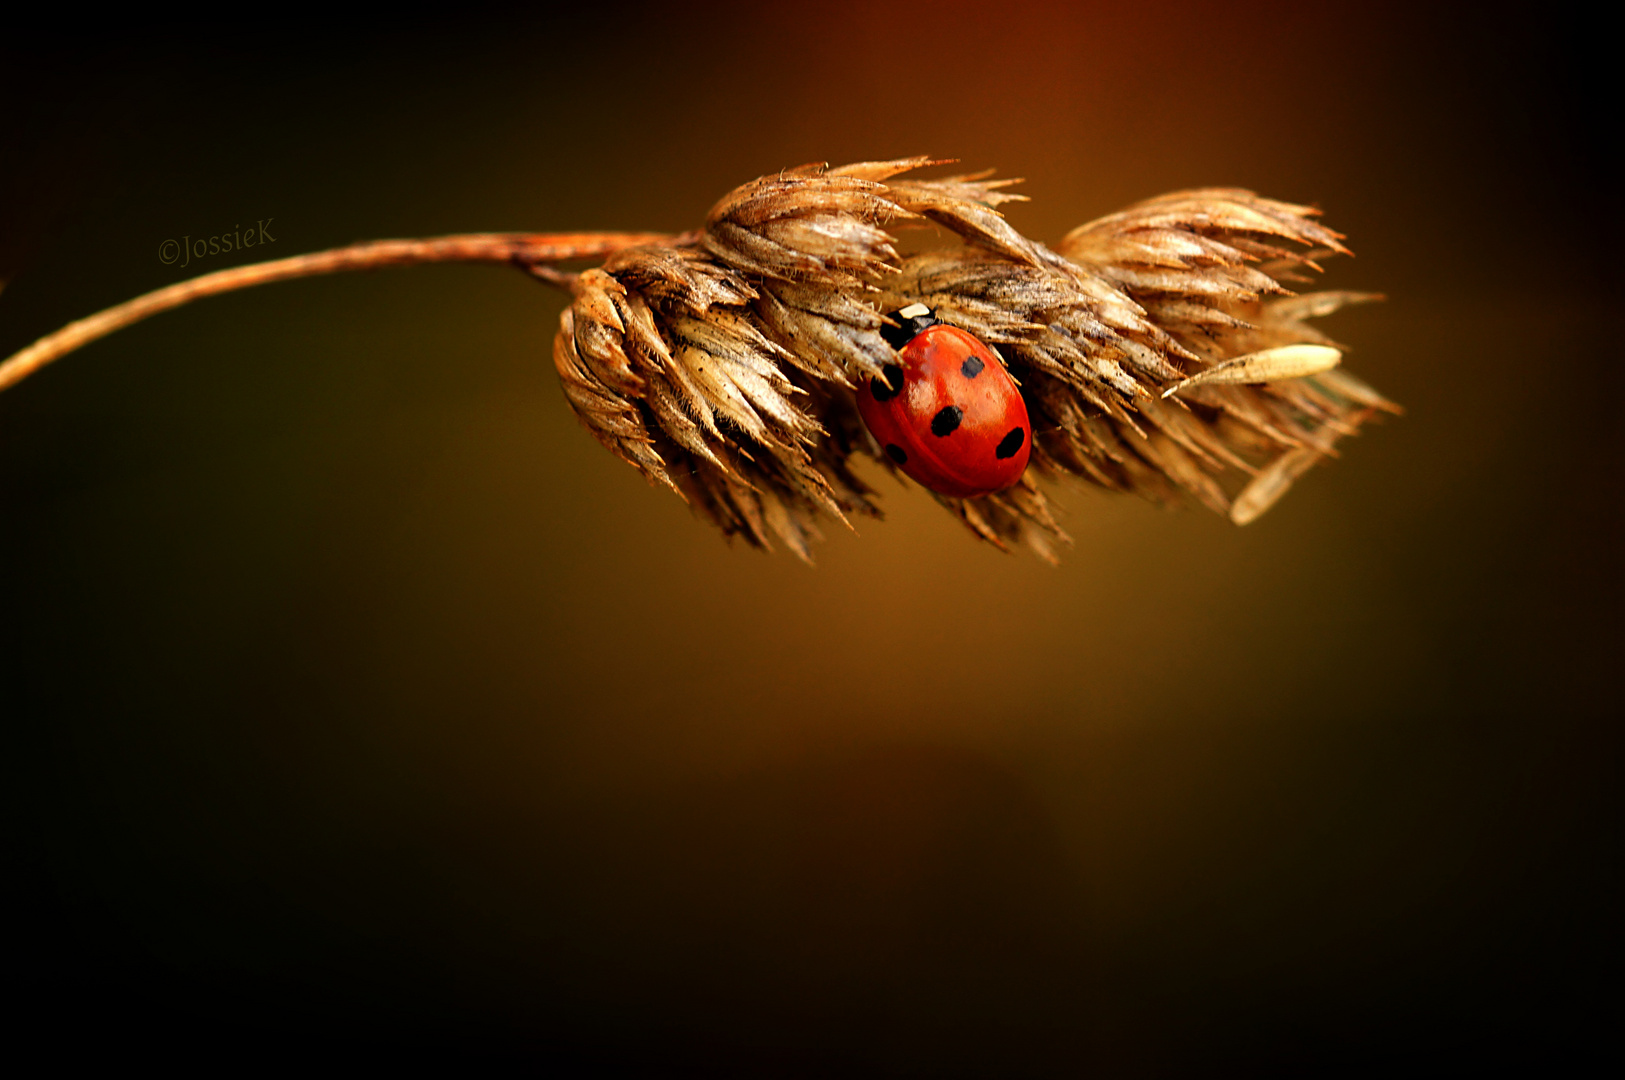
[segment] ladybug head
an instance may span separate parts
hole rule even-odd
[[[883,338],[895,349],[900,351],[916,336],[927,328],[940,322],[932,309],[922,303],[915,303],[888,314],[887,318],[899,324],[895,326],[883,326],[880,331]]]

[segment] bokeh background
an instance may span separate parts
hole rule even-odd
[[[1055,492],[1076,543],[1059,568],[977,544],[918,490],[881,480],[888,519],[830,533],[815,567],[733,546],[598,447],[568,412],[546,354],[563,298],[502,268],[436,267],[306,280],[211,300],[120,332],[0,397],[0,681],[20,917],[13,927],[26,1027],[61,1053],[184,1058],[222,1041],[239,1062],[324,1051],[667,1074],[1150,1075],[1369,1066],[1406,1055],[1569,1054],[1599,1031],[1614,937],[1620,548],[1617,131],[1594,121],[1606,65],[1587,60],[1600,27],[1480,10],[1471,19],[1408,5],[848,3],[390,15],[364,24],[292,10],[226,21],[47,26],[3,41],[0,352],[182,275],[156,257],[161,241],[273,218],[274,257],[370,238],[482,230],[687,229],[731,186],[787,165],[932,153],[1028,178],[1010,219],[1041,240],[1140,198],[1189,185],[1237,185],[1322,206],[1359,255],[1329,264],[1329,286],[1385,291],[1389,302],[1333,317],[1350,369],[1404,405],[1250,528],[1075,488]]]

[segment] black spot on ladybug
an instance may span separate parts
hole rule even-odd
[[[883,367],[884,382],[873,377],[870,381],[871,391],[875,399],[882,402],[889,400],[897,395],[902,389],[904,380],[904,371],[900,365],[888,364]]]
[[[973,379],[981,373],[984,368],[984,361],[980,358],[973,355],[966,359],[961,366],[961,373],[967,378]]]
[[[888,444],[885,448],[886,455],[895,463],[900,466],[906,464],[908,459],[905,451],[899,446],[895,444]]]
[[[1019,426],[1010,430],[997,446],[995,452],[996,458],[1003,460],[1013,457],[1019,450],[1024,442],[1025,436],[1024,430]]]
[[[939,411],[931,421],[931,429],[934,435],[945,438],[959,427],[963,416],[963,410],[957,406],[948,406]]]

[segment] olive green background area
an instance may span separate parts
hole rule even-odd
[[[1386,1062],[1417,1044],[1453,1063],[1481,1053],[1564,1052],[1598,1030],[1586,979],[1603,968],[1618,742],[1611,674],[1620,661],[1618,343],[1605,333],[1617,171],[1590,122],[1586,27],[1360,8],[945,4],[482,15],[343,27],[305,19],[5,41],[5,123],[0,352],[183,274],[158,260],[159,244],[273,217],[274,257],[370,238],[482,230],[689,229],[731,186],[787,165],[932,153],[1028,179],[1009,219],[1041,240],[1140,198],[1189,185],[1237,185],[1322,207],[1359,256],[1328,263],[1327,286],[1385,291],[1390,300],[1329,319],[1351,370],[1403,404],[1407,415],[1367,430],[1251,528],[1067,486],[1053,492],[1076,543],[1058,569],[976,543],[928,498],[873,471],[888,518],[829,530],[816,567],[734,546],[599,448],[567,410],[547,355],[563,297],[506,269],[440,266],[294,282],[210,300],[119,333],[0,396],[0,661],[25,959],[36,1032],[71,1026],[66,1052],[185,1056],[223,1038],[247,1061],[331,1044],[368,1056],[505,1057],[591,1071],[1123,1075]]]

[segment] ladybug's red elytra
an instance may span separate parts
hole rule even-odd
[[[882,378],[872,378],[859,388],[857,399],[861,417],[886,454],[906,475],[935,492],[954,497],[976,497],[1008,488],[1019,480],[1029,461],[1031,430],[1026,406],[1014,382],[995,352],[972,334],[939,321],[930,307],[915,303],[889,315],[899,326],[882,328],[882,335],[899,353],[900,364],[885,365]]]

